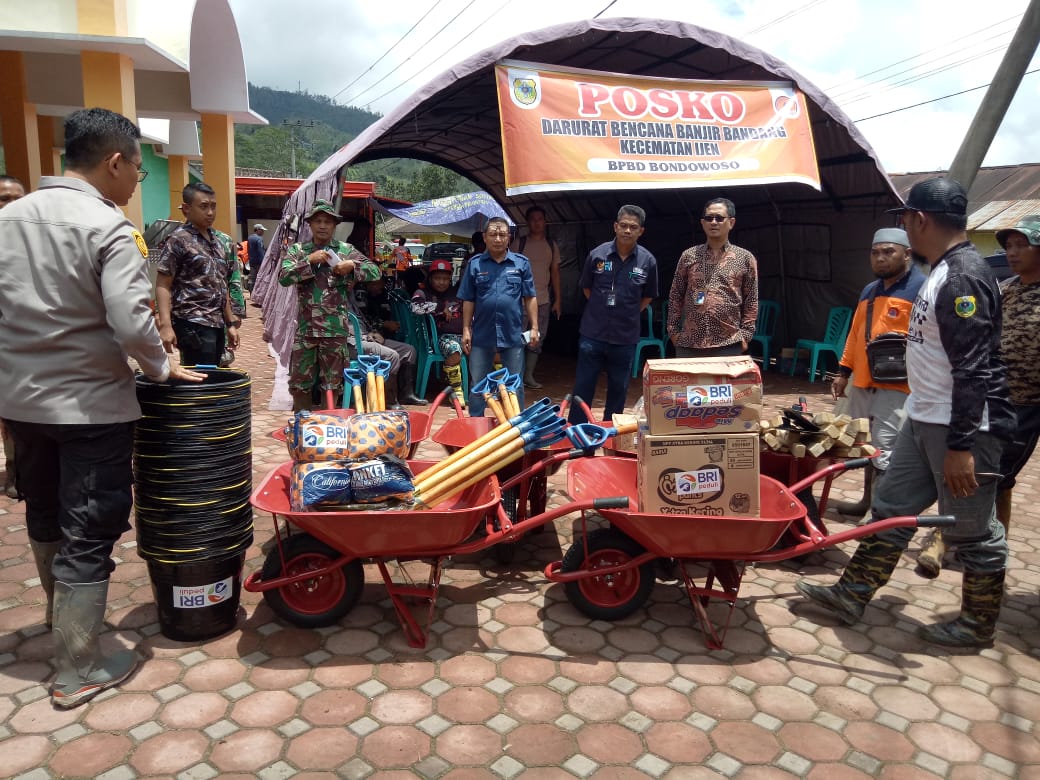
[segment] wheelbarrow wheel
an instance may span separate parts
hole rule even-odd
[[[501,542],[493,546],[494,556],[497,562],[503,564],[511,564],[515,559],[519,542]],[[517,518],[519,497],[519,487],[514,487],[503,492],[501,500],[505,512],[511,522],[515,522]],[[494,523],[496,530],[499,530],[499,526],[497,516]]]
[[[612,621],[624,618],[644,605],[653,589],[655,580],[653,560],[614,574],[588,576],[576,581],[565,583],[565,592],[568,599],[576,608],[591,618]],[[596,569],[621,565],[646,552],[637,542],[617,530],[604,528],[590,531],[583,546],[579,539],[573,543],[562,560],[561,571],[565,573],[585,570],[594,572]]]
[[[263,596],[270,607],[278,616],[295,625],[306,628],[318,628],[336,623],[354,607],[362,594],[364,583],[363,565],[359,559],[353,559],[337,569],[326,571],[333,562],[341,557],[341,553],[308,534],[297,533],[285,539],[282,544],[285,560],[284,571],[282,557],[277,546],[272,549],[265,561],[262,572],[262,580],[271,580],[283,576],[294,576],[311,571],[316,572],[315,576],[282,587],[264,591]]]

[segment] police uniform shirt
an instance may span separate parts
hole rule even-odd
[[[131,421],[140,417],[133,371],[126,358],[133,357],[147,377],[164,382],[170,367],[151,313],[151,288],[146,269],[147,248],[143,238],[115,205],[84,180],[71,177],[43,177],[38,190],[0,210],[0,417],[26,422],[62,424],[105,424]]]

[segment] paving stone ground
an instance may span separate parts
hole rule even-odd
[[[27,542],[23,505],[0,497],[0,776],[24,778],[312,778],[718,778],[1040,778],[1040,482],[1035,458],[1018,481],[1010,540],[1012,555],[996,644],[977,654],[923,645],[913,634],[917,625],[957,613],[960,575],[955,563],[930,583],[913,574],[913,561],[922,533],[858,626],[847,628],[805,604],[792,587],[801,575],[831,582],[855,545],[832,547],[800,563],[759,564],[747,570],[724,650],[707,650],[688,600],[675,583],[657,582],[645,608],[617,623],[588,620],[541,573],[572,544],[578,516],[563,517],[545,532],[525,536],[508,566],[490,554],[455,557],[445,570],[427,647],[408,647],[375,566],[368,563],[362,601],[337,625],[315,630],[297,628],[276,618],[259,594],[244,593],[236,629],[200,644],[172,641],[161,634],[146,565],[136,551],[133,531],[120,541],[104,645],[136,646],[145,660],[127,684],[74,711],[55,711],[47,699],[52,639],[43,626],[42,593]],[[287,459],[283,445],[268,436],[287,416],[268,410],[274,363],[261,340],[258,309],[250,308],[236,365],[253,376],[253,480]],[[805,395],[813,412],[831,409],[824,385],[769,374],[765,384],[770,408],[781,408]],[[569,389],[572,361],[547,355],[539,366],[549,396],[559,401]],[[271,517],[259,513],[245,571],[260,568],[272,537]],[[550,480],[550,506],[567,504],[565,467]],[[858,498],[859,479],[847,474],[835,482],[834,499]],[[833,530],[852,526],[830,508],[825,521]],[[442,458],[440,445],[424,442],[418,457]],[[424,577],[422,563],[411,563],[407,571]]]

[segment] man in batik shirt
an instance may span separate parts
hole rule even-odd
[[[707,243],[688,248],[679,259],[668,301],[667,333],[675,346],[677,357],[702,357],[733,356],[745,353],[754,333],[758,307],[758,276],[756,258],[748,251],[728,242],[728,237],[735,223],[735,206],[729,199],[717,198],[706,203],[701,221]]]

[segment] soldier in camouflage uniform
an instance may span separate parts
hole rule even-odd
[[[231,267],[231,275],[229,281],[229,294],[231,301],[232,312],[239,322],[247,316],[242,275],[241,263],[238,259],[236,245],[231,236],[214,228],[213,232],[217,239],[223,246]],[[226,343],[219,366],[228,367],[234,362],[235,356],[234,352]]]
[[[157,265],[156,298],[160,336],[167,351],[172,354],[174,348],[180,349],[182,365],[219,365],[226,345],[233,349],[238,346],[238,327],[242,321],[233,313],[230,292],[231,281],[237,265],[234,255],[228,255],[222,241],[212,227],[216,211],[215,193],[210,186],[200,182],[189,184],[184,188],[181,209],[187,222],[173,232],[163,246]]]

